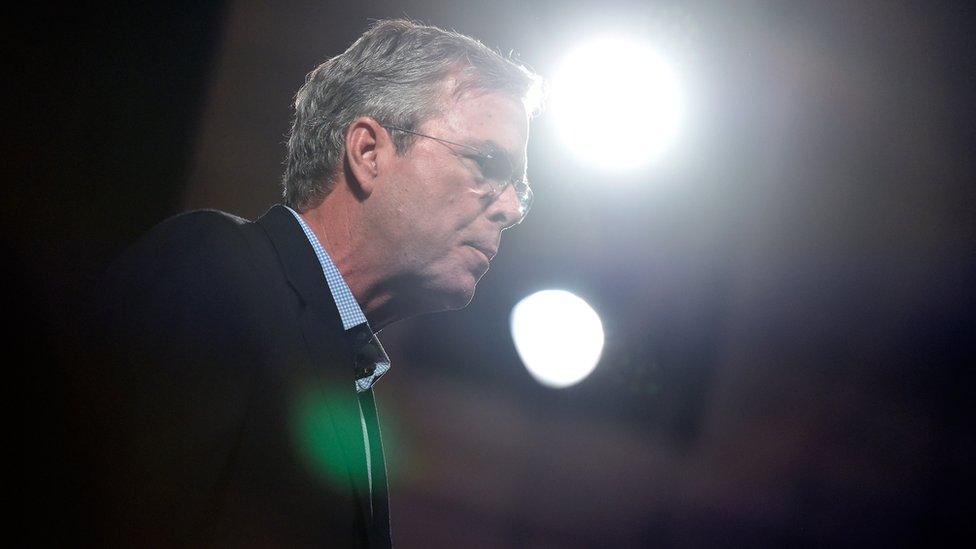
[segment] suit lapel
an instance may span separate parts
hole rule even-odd
[[[373,517],[370,529],[371,546],[381,547],[390,544],[389,500],[388,495],[388,484],[380,430],[372,388],[359,395],[360,404],[368,430],[371,456]]]
[[[371,502],[360,406],[353,380],[354,359],[351,346],[345,337],[339,315],[318,261],[303,231],[290,212],[281,205],[276,205],[256,222],[262,226],[274,245],[289,282],[302,298],[303,306],[299,321],[306,346],[312,361],[315,376],[319,381],[320,398],[328,406],[334,428],[339,438],[347,471],[366,524],[371,524]]]

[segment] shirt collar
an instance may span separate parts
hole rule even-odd
[[[356,355],[356,389],[360,392],[370,389],[375,381],[390,369],[390,360],[375,334],[373,333],[363,312],[337,267],[305,220],[291,208],[286,206],[303,230],[322,268],[326,282],[337,307],[343,327]]]

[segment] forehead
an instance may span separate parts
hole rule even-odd
[[[443,101],[439,115],[427,121],[422,127],[433,134],[465,144],[485,149],[497,148],[516,159],[522,159],[523,164],[528,135],[529,118],[525,108],[521,100],[507,93],[495,91],[469,90],[456,97],[450,96]]]

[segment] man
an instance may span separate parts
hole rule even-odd
[[[345,52],[314,69],[297,96],[283,182],[285,205],[276,205],[254,223],[213,210],[184,214],[159,225],[112,266],[98,299],[99,367],[82,373],[78,425],[90,439],[82,525],[99,545],[168,545],[381,547],[390,545],[386,475],[372,387],[391,365],[375,334],[388,324],[416,314],[465,307],[498,248],[501,231],[521,221],[533,197],[524,177],[531,94],[538,77],[466,36],[404,21],[379,21]]]

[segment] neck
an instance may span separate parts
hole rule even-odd
[[[391,258],[378,257],[374,246],[369,245],[368,228],[359,214],[362,204],[342,185],[338,185],[319,206],[300,214],[317,238],[339,270],[374,331],[379,331],[393,323],[416,314],[407,302],[397,297],[406,294],[398,289],[406,284],[397,283],[394,273],[387,273]]]

